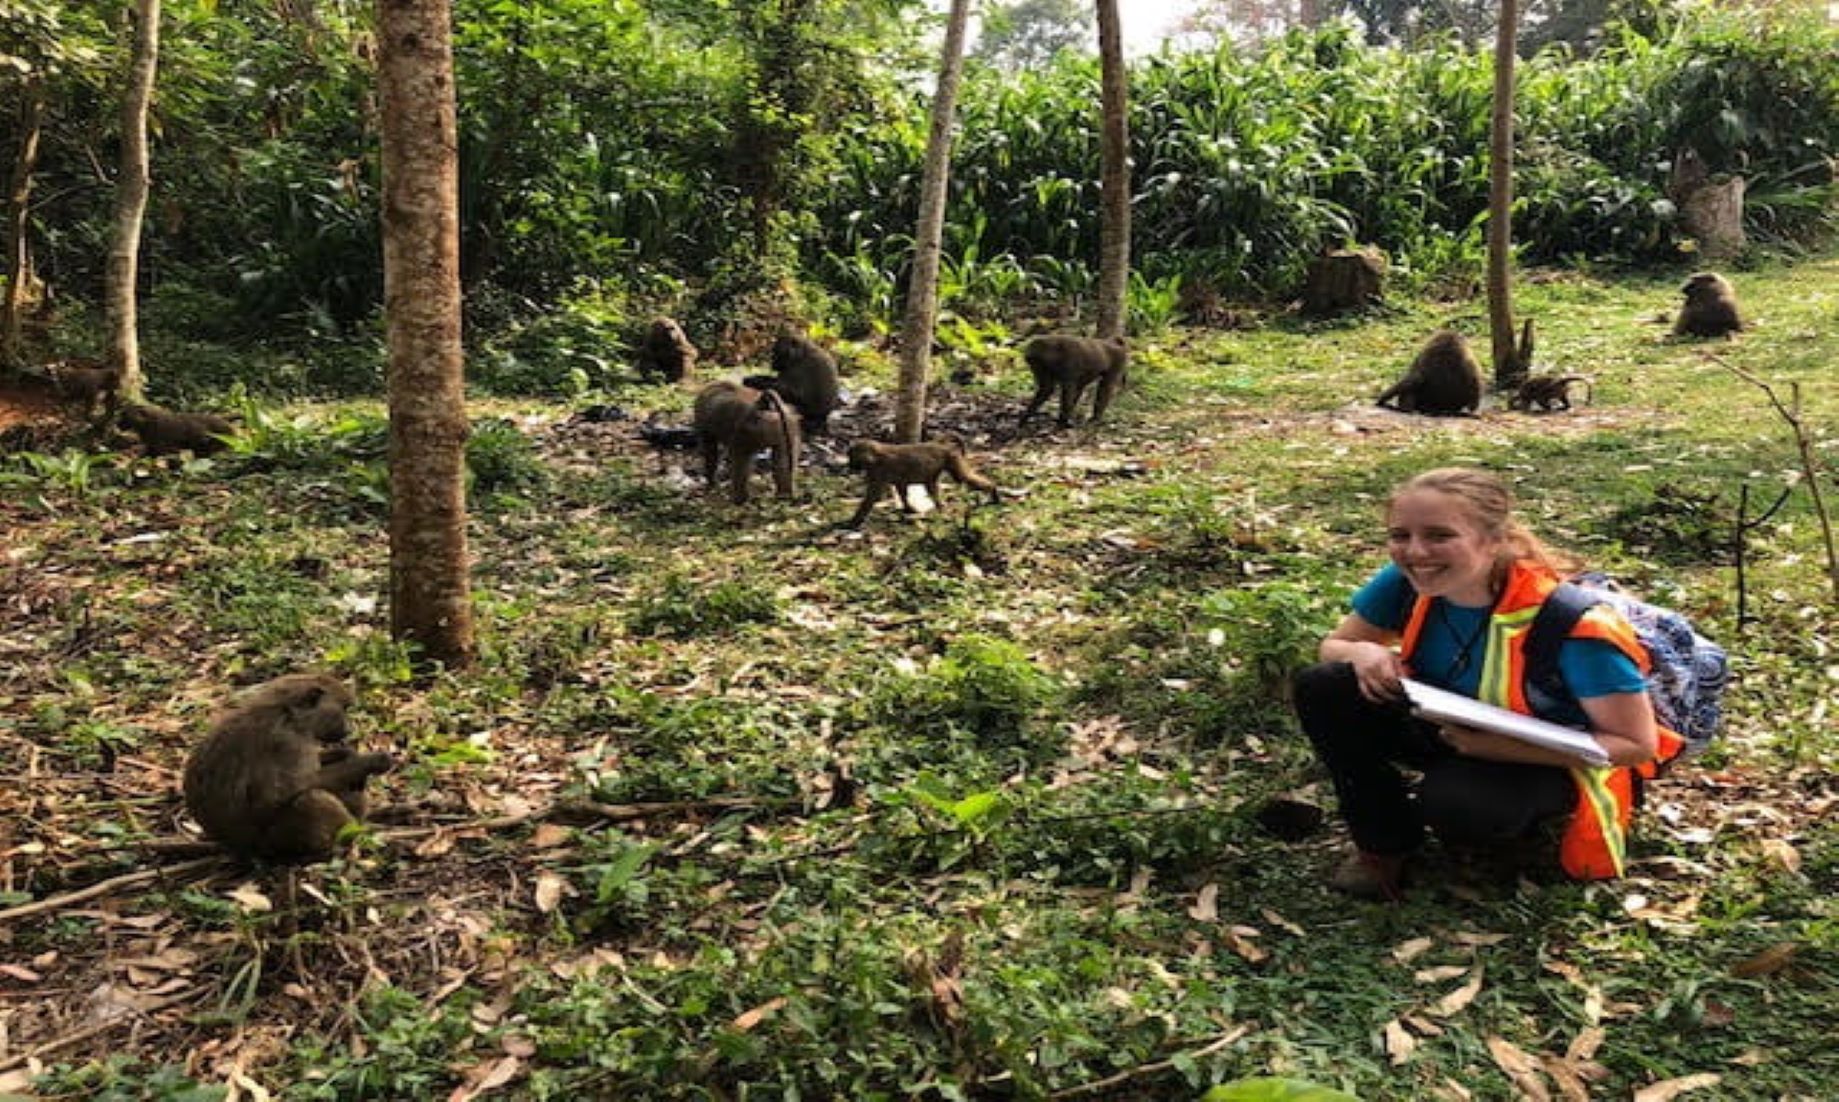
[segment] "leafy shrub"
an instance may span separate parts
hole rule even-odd
[[[465,449],[465,457],[472,490],[477,494],[499,493],[538,487],[547,481],[547,472],[531,441],[513,422],[500,418],[486,418],[473,423]]]
[[[1057,752],[1059,739],[1043,739],[1039,733],[1041,715],[1062,696],[1060,683],[1033,663],[1018,645],[1008,641],[975,634],[959,637],[927,671],[897,677],[881,686],[872,709],[882,722],[915,736],[967,734],[986,746],[1022,748],[1045,756]]]
[[[634,634],[683,637],[728,631],[745,624],[773,622],[780,616],[780,602],[772,592],[744,581],[724,581],[711,584],[681,575],[671,575],[655,590],[641,598],[639,607],[629,623]]]

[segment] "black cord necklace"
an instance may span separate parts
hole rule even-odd
[[[1474,659],[1474,652],[1485,636],[1490,625],[1492,610],[1486,610],[1475,628],[1464,642],[1448,615],[1445,602],[1440,599],[1433,602],[1440,621],[1452,640],[1457,646],[1457,654],[1446,669],[1446,681],[1450,684],[1456,684],[1470,668]]]

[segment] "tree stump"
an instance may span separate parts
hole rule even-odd
[[[1372,250],[1345,249],[1328,252],[1310,262],[1302,298],[1302,312],[1310,316],[1327,316],[1365,307],[1380,301],[1386,262],[1382,254]]]
[[[1698,241],[1700,255],[1708,259],[1723,259],[1739,254],[1747,247],[1747,238],[1743,226],[1745,182],[1741,177],[1720,177],[1709,180],[1686,195],[1681,205],[1682,224]]]

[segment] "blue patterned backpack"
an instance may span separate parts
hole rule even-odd
[[[1570,698],[1558,670],[1557,649],[1581,616],[1600,603],[1614,610],[1630,623],[1651,661],[1646,685],[1658,722],[1686,740],[1680,758],[1698,755],[1712,742],[1721,721],[1722,695],[1729,679],[1727,652],[1698,632],[1684,615],[1632,596],[1603,574],[1590,572],[1563,582],[1545,599],[1530,628],[1525,645],[1528,699]]]

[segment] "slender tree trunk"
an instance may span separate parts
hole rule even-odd
[[[108,320],[110,362],[121,374],[121,393],[128,397],[138,397],[143,387],[137,335],[137,284],[141,233],[150,189],[150,162],[147,138],[147,122],[159,57],[160,0],[134,0],[135,30],[129,75],[121,112],[121,157],[116,192],[114,229],[106,276],[105,309]]]
[[[897,442],[918,442],[923,426],[930,355],[937,312],[937,282],[951,162],[951,146],[970,0],[952,0],[934,102],[924,171],[914,259],[901,338],[901,357],[895,428]]]
[[[383,231],[390,426],[391,515],[390,591],[394,637],[420,645],[424,658],[450,667],[468,665],[474,653],[464,490],[465,448],[468,432],[463,390],[457,197],[457,139],[449,0],[378,0],[379,102],[382,123]]]
[[[1494,381],[1497,390],[1512,390],[1523,380],[1527,369],[1516,347],[1511,284],[1511,208],[1513,200],[1515,76],[1518,0],[1501,0],[1494,59],[1495,67],[1492,110],[1487,282]]]
[[[26,79],[22,90],[19,121],[20,142],[8,195],[8,219],[6,228],[7,288],[4,303],[0,305],[0,367],[17,367],[22,361],[22,317],[26,286],[32,275],[28,233],[31,191],[33,186],[44,105],[44,83],[42,75],[36,73]]]
[[[1102,205],[1097,335],[1106,339],[1124,336],[1126,322],[1126,301],[1130,248],[1130,205],[1129,142],[1127,120],[1127,76],[1123,60],[1117,0],[1097,0],[1097,17],[1102,73],[1101,191]]]

